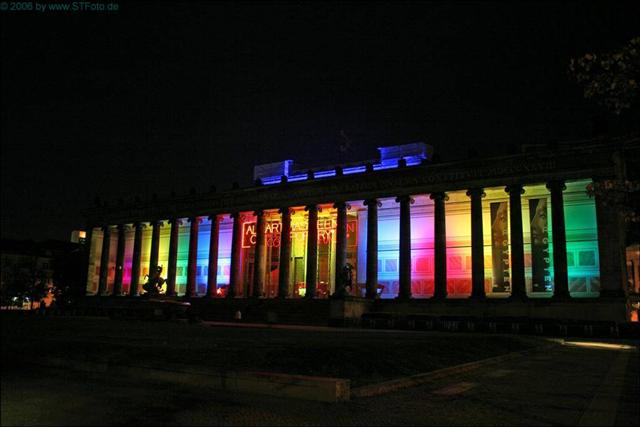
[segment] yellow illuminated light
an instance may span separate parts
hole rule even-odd
[[[564,341],[563,345],[573,346],[584,347],[596,349],[621,350],[633,350],[638,348],[633,346],[624,344],[617,344],[600,342],[580,341]]]

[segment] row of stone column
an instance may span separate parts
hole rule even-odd
[[[554,298],[564,298],[569,296],[563,198],[564,182],[554,181],[546,184],[551,194],[554,271]],[[522,184],[513,184],[504,189],[509,195],[512,272],[512,298],[526,298],[524,252],[521,205],[521,196],[524,192]],[[483,188],[472,188],[467,193],[471,200],[472,298],[484,298],[484,253],[482,207]],[[447,282],[445,193],[437,192],[429,195],[434,202],[434,225],[435,251],[434,274],[435,278],[434,299],[445,299],[447,295]],[[400,196],[396,200],[400,205],[399,272],[399,299],[411,299],[411,224],[410,205],[414,202],[410,196]],[[364,201],[368,211],[366,270],[366,298],[376,298],[378,283],[378,208],[380,204],[376,198]],[[337,210],[335,271],[336,281],[334,296],[341,297],[346,294],[344,270],[347,257],[347,202],[338,202],[334,206]],[[254,213],[257,218],[256,228],[255,267],[251,293],[256,298],[263,292],[266,270],[265,211],[259,210]],[[278,297],[289,297],[289,275],[291,212],[288,207],[280,210],[282,220]],[[232,237],[230,280],[227,297],[236,297],[241,284],[241,252],[242,226],[239,213],[235,213]],[[205,296],[216,297],[218,255],[219,217],[212,214],[207,291]],[[191,217],[186,296],[196,296],[196,278],[199,217]],[[171,224],[167,278],[167,296],[176,295],[176,273],[179,219],[173,217]],[[317,238],[307,238],[306,298],[314,298],[316,294],[318,243]],[[135,223],[135,229],[130,296],[138,295],[143,223]],[[122,273],[124,265],[125,225],[119,225],[114,290],[114,295],[122,294]],[[98,294],[103,296],[107,288],[108,266],[111,228],[106,225],[104,232]],[[153,221],[149,271],[153,272],[158,267],[158,253],[161,221]],[[318,205],[311,205],[304,208],[308,213],[308,236],[317,236]],[[91,229],[86,239],[91,243]]]

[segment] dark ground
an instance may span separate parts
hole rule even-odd
[[[75,318],[69,317],[5,316],[2,323],[2,349],[3,365],[12,366],[46,356],[91,361],[106,361],[117,364],[148,362],[162,365],[179,364],[232,370],[265,371],[352,379],[352,386],[356,386],[429,371],[532,347],[540,342],[532,339],[497,335],[464,334],[462,340],[438,333],[416,332],[374,333],[367,331],[322,328],[310,330],[233,328],[213,327],[208,323],[196,324],[177,322],[130,321],[90,317]]]
[[[383,395],[332,404],[228,393],[192,386],[181,386],[94,375],[33,366],[25,362],[35,351],[73,354],[81,348],[85,357],[148,358],[181,364],[200,363],[260,367],[281,358],[273,367],[292,367],[302,372],[310,365],[311,372],[345,372],[353,366],[363,382],[459,363],[531,345],[539,340],[503,335],[308,328],[298,329],[214,327],[209,324],[190,325],[185,323],[113,321],[97,318],[10,318],[2,315],[2,425],[382,425],[609,425],[624,426],[635,425],[639,417],[640,394],[637,343],[616,341],[627,346],[594,347],[587,341],[585,346],[559,345],[465,373],[454,374],[429,383]],[[52,345],[64,336],[66,345]]]

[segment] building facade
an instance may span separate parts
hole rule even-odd
[[[444,163],[432,163],[430,146],[419,143],[380,148],[380,157],[376,160],[298,171],[291,160],[255,167],[255,186],[109,207],[97,206],[86,211],[88,248],[87,295],[138,296],[150,272],[161,266],[166,296],[219,299],[342,299],[361,306],[359,313],[371,309],[373,300],[388,311],[560,317],[623,321],[633,318],[633,290],[627,287],[624,225],[618,211],[602,197],[588,195],[594,184],[623,179],[625,160],[638,155],[638,141],[624,142],[615,150],[600,143],[497,157]]]

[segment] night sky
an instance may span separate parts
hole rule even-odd
[[[71,230],[85,226],[81,212],[99,195],[113,205],[117,199],[150,198],[152,194],[187,193],[191,187],[203,193],[213,184],[225,191],[235,181],[250,186],[254,164],[290,159],[309,165],[375,158],[378,146],[424,141],[433,145],[444,161],[466,157],[470,146],[485,155],[506,153],[510,145],[590,138],[594,133],[595,104],[582,99],[581,91],[565,73],[570,56],[618,47],[640,33],[640,8],[630,3],[388,3],[150,3],[119,1],[119,12],[0,12],[2,73],[2,237],[41,240],[51,238],[68,240]],[[352,152],[342,153],[338,147],[345,142],[341,132],[352,142]]]

